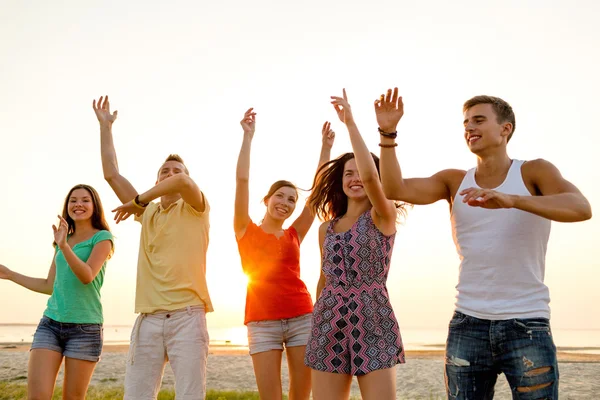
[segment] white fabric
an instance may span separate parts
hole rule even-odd
[[[463,190],[472,187],[479,187],[475,181],[475,168],[467,172],[454,199],[451,216],[451,221],[454,241],[461,261],[457,291],[456,310],[468,315],[483,319],[498,320],[517,318],[550,318],[549,291],[544,283],[545,259],[551,224],[550,220],[516,209],[487,209],[470,206],[462,201],[463,197],[458,194]],[[494,190],[504,193],[527,196],[531,195],[523,180],[521,170],[524,161],[513,160],[505,181]]]
[[[124,400],[153,400],[157,398],[166,362],[170,362],[174,374],[176,398],[184,400],[204,400],[206,388],[206,368],[209,341],[204,306],[191,306],[180,310],[147,314],[142,314],[138,317],[132,332],[129,357],[126,367]]]

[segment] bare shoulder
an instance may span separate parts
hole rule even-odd
[[[522,172],[529,174],[534,174],[542,172],[557,171],[557,168],[550,162],[541,158],[525,161],[522,167]]]
[[[324,237],[331,222],[332,221],[326,221],[322,223],[321,224],[319,227],[319,235],[320,237]]]
[[[455,195],[466,174],[466,170],[456,169],[446,169],[441,171],[434,175],[443,181],[447,188],[449,193],[448,193],[450,198],[454,198]]]

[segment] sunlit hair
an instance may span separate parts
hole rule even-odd
[[[466,101],[463,106],[463,113],[476,105],[483,104],[490,104],[497,118],[497,123],[501,124],[507,122],[511,123],[512,129],[507,138],[507,142],[510,140],[516,128],[516,124],[515,115],[512,108],[509,103],[500,98],[486,95],[478,95]]]
[[[272,184],[267,194],[263,199],[263,203],[266,205],[268,202],[270,198],[278,190],[283,187],[289,187],[293,189],[294,189],[296,196],[296,200],[299,198],[298,189],[292,182],[285,180],[279,180]]]
[[[185,174],[189,176],[189,172],[182,158],[177,154],[169,154],[168,156],[163,163],[163,164],[170,161],[175,161],[180,163],[183,165]],[[160,170],[161,172],[163,166],[161,164],[161,166],[158,171],[157,176],[157,177],[160,176]]]
[[[347,212],[348,204],[348,198],[343,189],[343,175],[346,162],[354,158],[354,153],[345,153],[337,158],[326,163],[321,166],[316,173],[310,195],[306,201],[314,214],[318,216],[320,220],[325,221],[334,219],[342,216]],[[406,211],[406,203],[395,202],[399,216],[405,215]],[[372,156],[379,175],[379,158],[371,152]]]
[[[63,206],[62,217],[67,221],[68,227],[67,234],[72,236],[75,232],[75,221],[69,216],[68,209],[71,196],[74,191],[78,189],[84,189],[89,193],[91,198],[93,207],[91,219],[92,227],[96,229],[110,231],[110,228],[105,218],[102,204],[99,196],[96,190],[91,186],[84,184],[79,184],[71,188],[66,197]]]

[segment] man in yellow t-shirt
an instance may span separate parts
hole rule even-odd
[[[206,252],[209,241],[209,206],[204,195],[189,175],[187,168],[179,156],[169,155],[159,170],[155,186],[140,195],[127,179],[120,175],[112,138],[112,125],[117,117],[117,111],[111,114],[108,99],[101,97],[97,105],[94,100],[94,109],[100,123],[102,165],[105,178],[123,204],[114,211],[117,224],[135,214],[135,220],[142,224],[137,273],[135,312],[139,314],[132,332],[125,379],[125,399],[156,399],[159,390],[165,365],[168,360],[174,372],[176,393],[190,398],[205,399],[206,367],[209,340],[206,322],[206,312],[213,311],[206,283]]]

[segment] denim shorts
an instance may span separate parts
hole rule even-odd
[[[311,332],[312,317],[311,313],[292,318],[277,320],[270,320],[250,322],[247,325],[248,333],[249,353],[251,355],[272,350],[283,350],[284,346],[286,347],[306,346]]]
[[[502,373],[506,376],[514,399],[528,400],[539,399],[558,399],[559,374],[555,347],[548,319],[542,318],[495,320],[486,320],[455,312],[450,324],[446,347],[445,376],[448,399],[492,399],[497,376]]]
[[[47,317],[43,316],[35,332],[31,349],[45,349],[55,351],[60,353],[64,356],[70,358],[98,362],[101,354],[103,342],[103,329],[102,324],[93,324],[61,323]]]

